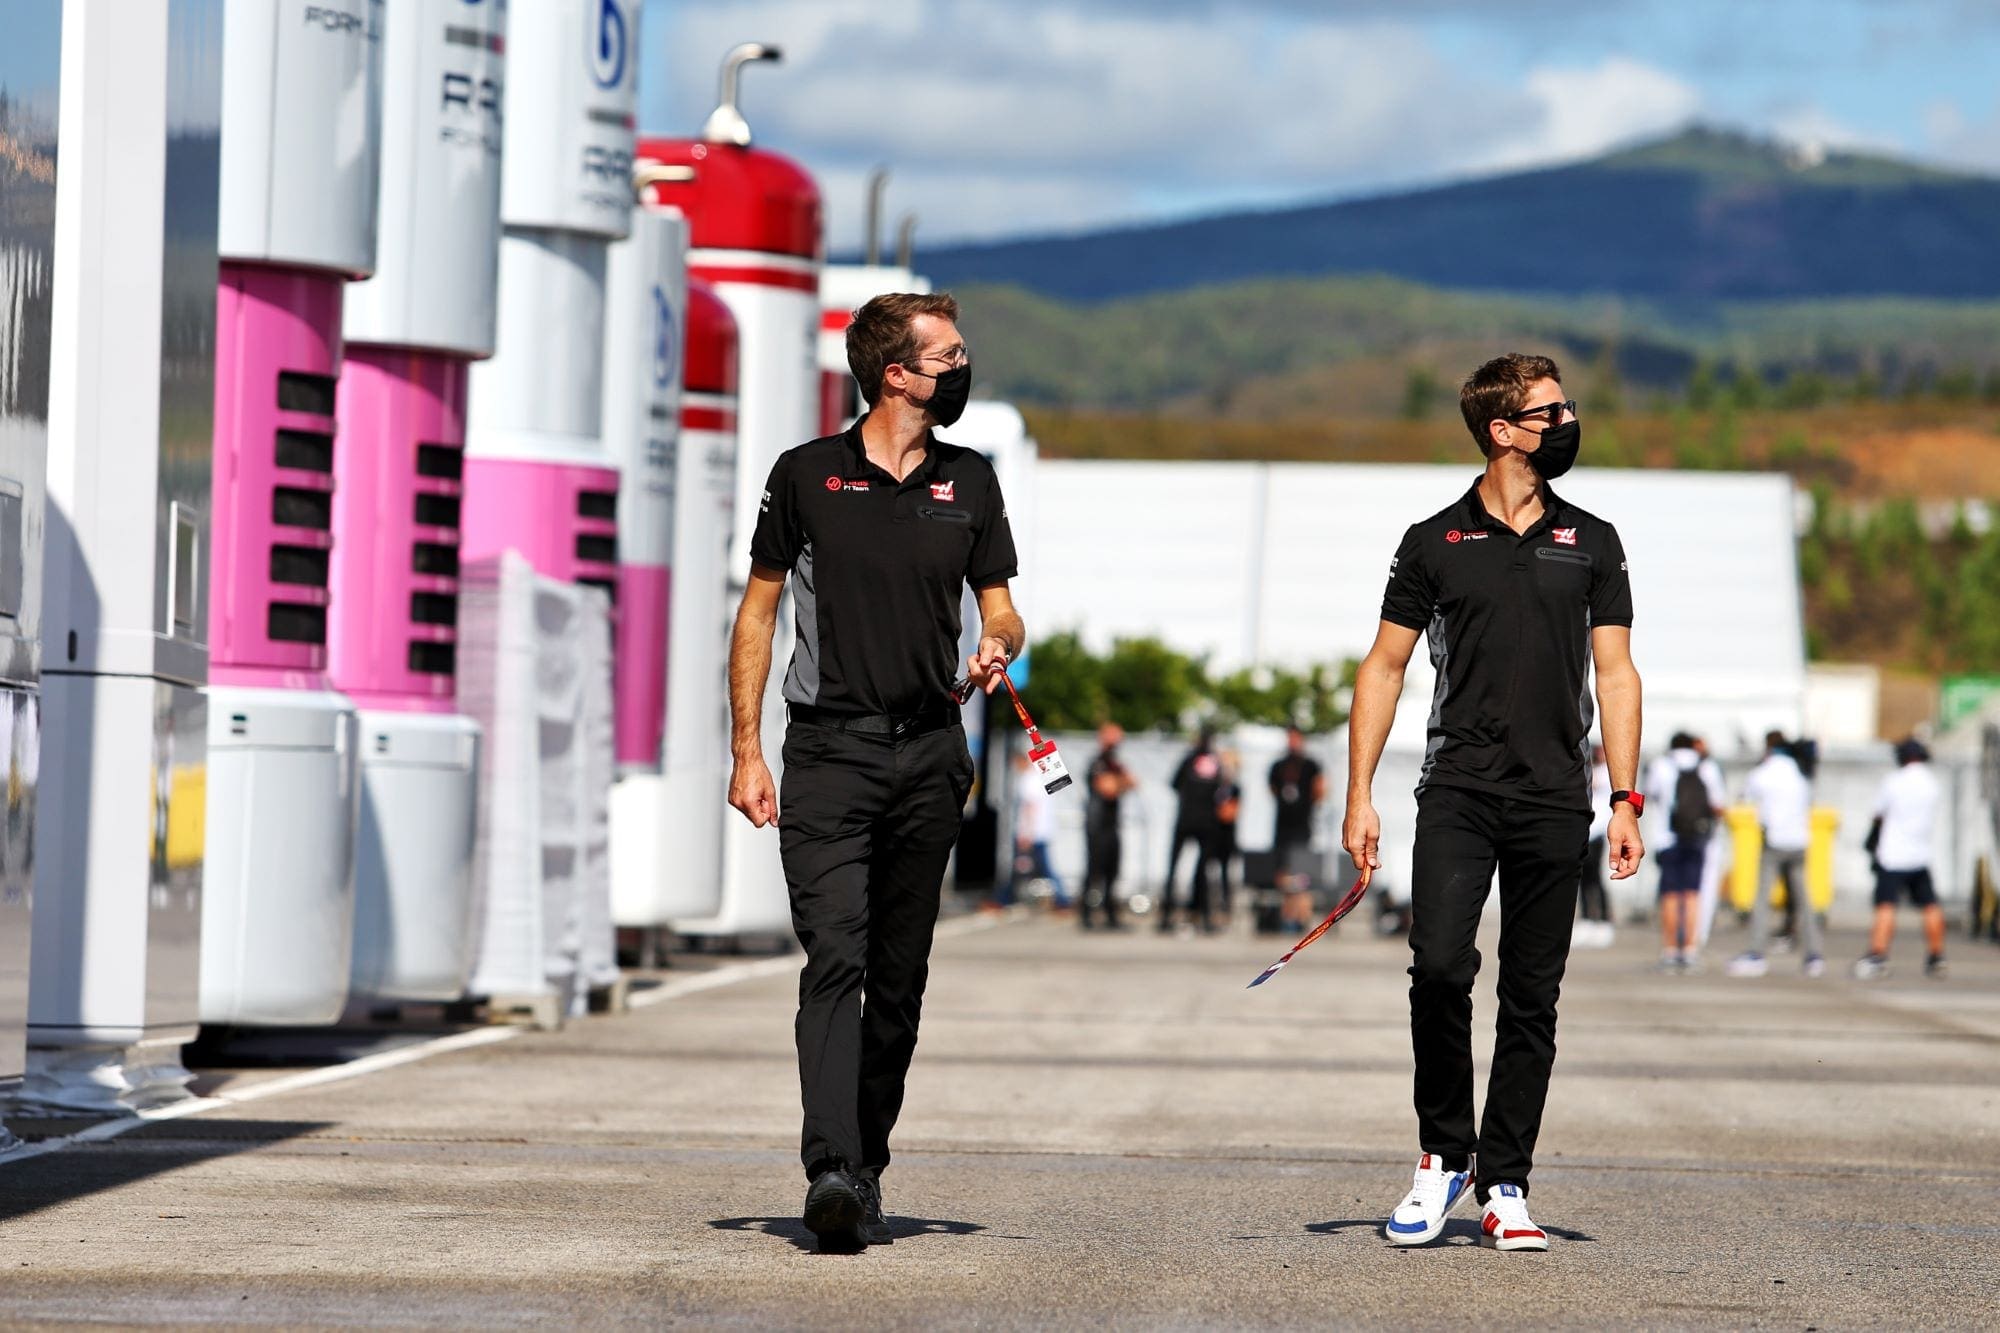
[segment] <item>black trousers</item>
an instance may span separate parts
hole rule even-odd
[[[890,1162],[888,1140],[903,1103],[906,1076],[914,1052],[943,877],[974,776],[963,729],[956,725],[897,741],[793,722],[784,743],[780,806],[780,844],[796,933],[805,951],[796,1032],[803,1107],[802,1159],[810,1176],[830,1163],[880,1170]]]
[[[1579,885],[1580,908],[1582,919],[1594,922],[1610,922],[1610,916],[1605,878],[1605,868],[1608,854],[1606,838],[1589,839]]]
[[[1454,1169],[1475,1155],[1480,1200],[1500,1182],[1527,1188],[1555,1053],[1557,1002],[1568,953],[1578,884],[1590,822],[1590,813],[1526,804],[1505,796],[1432,785],[1420,795],[1413,862],[1410,993],[1415,1072],[1414,1098],[1422,1150],[1442,1157]],[[1481,962],[1474,938],[1497,865],[1502,905],[1496,1034],[1483,1123],[1474,1131],[1471,988]]]
[[[1208,854],[1215,864],[1217,877],[1215,888],[1216,907],[1225,922],[1230,918],[1232,903],[1232,865],[1239,852],[1236,826],[1231,823],[1219,825],[1209,843]]]
[[[1191,843],[1195,853],[1190,889],[1189,915],[1200,919],[1203,925],[1209,924],[1212,916],[1208,870],[1212,846],[1217,830],[1215,823],[1193,824],[1177,822],[1164,883],[1161,890],[1160,930],[1172,928],[1175,893],[1175,881],[1182,850]]]
[[[1114,889],[1121,870],[1122,856],[1122,839],[1117,827],[1093,828],[1086,826],[1086,872],[1079,900],[1080,925],[1089,929],[1096,909],[1101,908],[1106,925],[1118,925],[1118,909]]]

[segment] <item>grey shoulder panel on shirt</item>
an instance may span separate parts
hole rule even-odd
[[[796,628],[796,642],[783,689],[784,696],[789,702],[810,706],[817,706],[822,686],[817,598],[814,577],[812,544],[808,540],[795,563],[790,587],[793,598]]]

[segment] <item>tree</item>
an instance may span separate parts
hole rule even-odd
[[[1174,650],[1155,637],[1117,639],[1101,666],[1100,679],[1110,718],[1131,731],[1154,730],[1181,730],[1193,721],[1202,698],[1203,668],[1200,662]]]
[[[1787,378],[1779,394],[1780,406],[1796,409],[1810,409],[1820,407],[1830,393],[1826,378],[1817,368],[1803,367],[1794,370]]]
[[[1587,410],[1595,417],[1613,418],[1623,410],[1624,396],[1616,343],[1607,339],[1602,346],[1590,369],[1586,399]]]
[[[1787,430],[1773,445],[1768,456],[1768,462],[1771,466],[1788,470],[1800,467],[1811,459],[1812,451],[1804,434],[1796,430]]]
[[[1716,398],[1716,376],[1714,366],[1703,358],[1695,364],[1687,386],[1686,401],[1688,408],[1698,412],[1710,410]]]
[[[1356,664],[1316,665],[1302,671],[1268,667],[1246,667],[1211,680],[1201,660],[1178,651],[1152,637],[1118,639],[1102,658],[1090,652],[1077,633],[1065,630],[1036,643],[1033,650],[1033,707],[1038,720],[1050,730],[1088,730],[1108,718],[1135,733],[1148,731],[1181,732],[1204,720],[1221,724],[1297,725],[1314,732],[1332,731],[1346,721]]]
[[[1296,726],[1313,733],[1331,731],[1346,722],[1355,666],[1350,660],[1337,671],[1318,664],[1303,673],[1271,667],[1244,668],[1209,683],[1216,719],[1220,724],[1249,723],[1276,726]]]
[[[1938,376],[1933,387],[1937,396],[1944,401],[1954,403],[1968,403],[1974,398],[1978,388],[1977,376],[1970,366],[1958,365],[1949,368]]]
[[[1746,364],[1739,366],[1730,386],[1728,401],[1730,405],[1743,410],[1753,410],[1761,406],[1764,400],[1766,385],[1756,369]]]
[[[1108,716],[1108,707],[1102,681],[1102,663],[1085,647],[1076,631],[1063,631],[1049,636],[1034,644],[1031,655],[1031,687],[1038,721],[1052,730],[1084,730],[1094,727]]]
[[[1438,384],[1433,374],[1426,367],[1414,366],[1407,373],[1401,414],[1405,420],[1422,420],[1430,416],[1438,391]]]
[[[1708,466],[1720,470],[1740,469],[1743,463],[1738,422],[1733,404],[1725,406],[1715,414],[1708,449]]]

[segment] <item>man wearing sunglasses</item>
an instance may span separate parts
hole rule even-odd
[[[964,588],[975,590],[983,638],[967,664],[971,678],[990,693],[1026,640],[1008,589],[1017,558],[997,477],[984,455],[936,440],[932,428],[957,422],[970,392],[970,358],[955,326],[959,305],[948,295],[893,294],[873,299],[856,312],[846,334],[848,362],[870,409],[846,431],[789,449],[773,465],[751,545],[752,571],[735,626],[730,663],[733,770],[728,800],[759,828],[776,823],[795,930],[806,954],[795,1029],[804,1109],[801,1156],[810,1182],[803,1219],[827,1250],[892,1242],[881,1208],[880,1181],[913,1056],[943,876],[974,776],[952,688]],[[792,578],[797,640],[783,686],[789,712],[781,793],[763,756],[760,721],[781,591]]]
[[[1513,354],[1480,365],[1461,387],[1461,414],[1487,461],[1484,475],[1453,505],[1409,528],[1392,565],[1376,641],[1358,671],[1350,727],[1350,773],[1343,843],[1357,867],[1378,867],[1380,828],[1371,788],[1418,635],[1427,635],[1437,680],[1420,783],[1412,869],[1410,998],[1420,1159],[1412,1187],[1384,1226],[1390,1242],[1413,1246],[1437,1239],[1450,1212],[1470,1193],[1484,1205],[1479,1241],[1499,1250],[1547,1249],[1547,1235],[1529,1217],[1525,1199],[1555,1051],[1556,1005],[1570,942],[1576,886],[1591,826],[1591,666],[1612,790],[1606,840],[1613,879],[1633,876],[1644,853],[1638,826],[1641,684],[1629,652],[1632,605],[1624,551],[1612,525],[1561,498],[1548,484],[1568,471],[1579,451],[1580,427],[1552,359]],[[1501,903],[1496,1039],[1483,1122],[1474,1128],[1471,987],[1481,961],[1474,937],[1497,868]]]

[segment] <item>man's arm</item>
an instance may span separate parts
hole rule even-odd
[[[776,790],[762,750],[762,708],[772,660],[773,640],[785,573],[754,564],[733,628],[729,668],[732,756],[734,761],[728,800],[758,828],[776,824],[778,815]]]
[[[1419,631],[1383,619],[1375,641],[1357,671],[1352,711],[1349,721],[1350,743],[1347,809],[1341,842],[1358,869],[1379,869],[1380,820],[1372,800],[1372,782],[1390,732],[1410,656],[1418,640]]]
[[[1641,738],[1642,688],[1639,674],[1630,655],[1630,626],[1600,625],[1591,631],[1602,738],[1608,772],[1614,790],[1637,790]],[[1627,879],[1636,873],[1645,853],[1637,816],[1629,803],[1622,802],[1613,810],[1606,837],[1613,879]]]
[[[968,672],[972,680],[990,694],[999,684],[1008,662],[1017,657],[1027,641],[1024,622],[1014,607],[1008,585],[1005,581],[976,590],[982,625],[979,650],[968,658]]]

